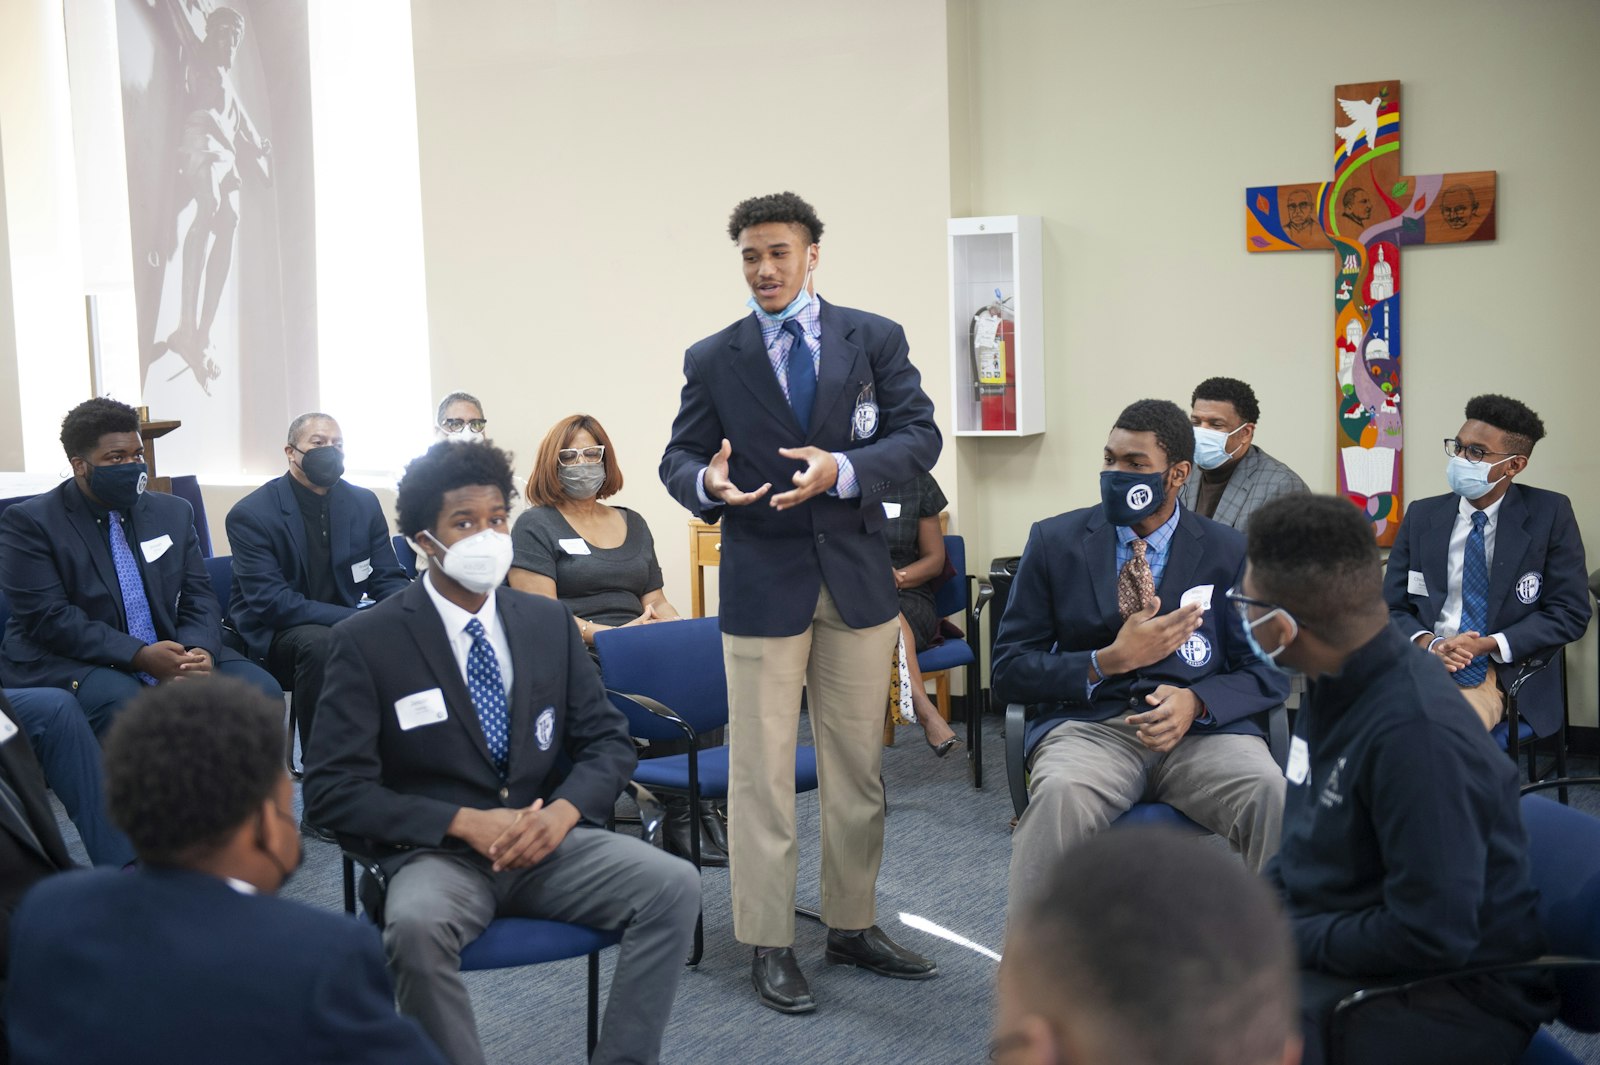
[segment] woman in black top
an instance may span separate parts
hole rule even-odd
[[[906,650],[907,677],[913,709],[927,741],[939,757],[944,757],[956,745],[956,736],[927,695],[915,654],[928,648],[938,634],[940,620],[934,604],[935,586],[945,569],[946,559],[939,515],[948,502],[933,476],[926,472],[913,481],[901,485],[884,502],[886,518],[885,531],[901,607],[900,622]]]

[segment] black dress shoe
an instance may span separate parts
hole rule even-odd
[[[827,936],[825,957],[828,963],[856,966],[877,974],[894,978],[912,980],[928,979],[937,975],[936,963],[898,945],[875,925],[856,935],[846,935],[830,929]]]
[[[336,837],[332,831],[312,823],[302,818],[299,825],[299,829],[302,834],[316,840],[329,843],[337,843]]]
[[[692,861],[691,819],[691,804],[685,796],[662,796],[662,801],[666,814],[663,832],[663,838],[667,851]],[[701,851],[700,864],[704,866],[725,866],[728,862],[727,852],[712,841],[705,832],[702,819],[702,830],[700,842]]]
[[[700,803],[700,813],[702,844],[703,849],[709,841],[711,848],[726,856],[730,850],[726,827],[726,819],[713,800],[702,799]]]
[[[752,968],[752,981],[762,1004],[777,1011],[790,1014],[806,1013],[815,1010],[816,1006],[807,982],[796,961],[792,948],[785,947],[771,950],[763,954],[759,949],[755,953]]]

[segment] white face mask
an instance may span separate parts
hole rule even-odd
[[[443,573],[474,594],[486,594],[504,582],[512,562],[513,550],[510,535],[489,528],[446,547],[428,532],[428,537],[444,550],[445,554],[439,565]]]

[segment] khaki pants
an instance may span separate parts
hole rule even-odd
[[[792,637],[723,636],[730,719],[729,842],[734,931],[738,941],[758,946],[790,946],[794,937],[797,855],[794,764],[802,688],[808,691],[810,721],[816,749],[821,807],[821,890],[823,922],[833,929],[861,929],[875,922],[875,888],[882,852],[884,807],[880,778],[885,664],[895,647],[898,619],[861,630],[845,625],[824,585],[809,629]]]
[[[1136,729],[1119,716],[1101,722],[1067,721],[1043,736],[1030,757],[1029,805],[1022,814],[1013,837],[1008,913],[1016,913],[1031,900],[1070,847],[1105,829],[1136,802],[1165,802],[1224,839],[1258,873],[1279,847],[1286,783],[1265,742],[1254,736],[1190,731],[1167,755],[1153,753],[1137,739]]]
[[[1497,683],[1497,675],[1496,664],[1491,660],[1487,665],[1487,672],[1483,681],[1477,686],[1460,688],[1461,693],[1474,712],[1480,719],[1486,729],[1492,730],[1505,716],[1505,698]]]

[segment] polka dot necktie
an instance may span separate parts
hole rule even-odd
[[[1488,572],[1484,534],[1488,516],[1481,511],[1474,511],[1464,550],[1462,588],[1462,610],[1458,632],[1474,631],[1482,635],[1488,624],[1487,614]],[[1461,687],[1476,687],[1486,679],[1488,656],[1478,656],[1467,665],[1451,675]]]
[[[464,629],[473,641],[467,660],[467,679],[469,691],[491,754],[502,779],[506,778],[508,770],[509,726],[506,694],[496,654],[488,639],[483,624],[476,618],[472,618]]]
[[[783,323],[783,331],[789,334],[792,340],[787,356],[787,369],[786,373],[789,401],[803,432],[809,432],[809,424],[817,388],[816,367],[802,327],[796,318]]]
[[[1133,539],[1130,544],[1132,555],[1119,573],[1117,585],[1118,606],[1121,614],[1125,618],[1146,608],[1155,597],[1153,575],[1146,556],[1147,542],[1143,539]]]
[[[112,509],[109,513],[109,537],[111,553],[122,597],[128,633],[148,645],[158,641],[143,581],[124,529],[122,513]],[[135,673],[136,677],[145,685],[156,685],[156,678],[144,673]]]

